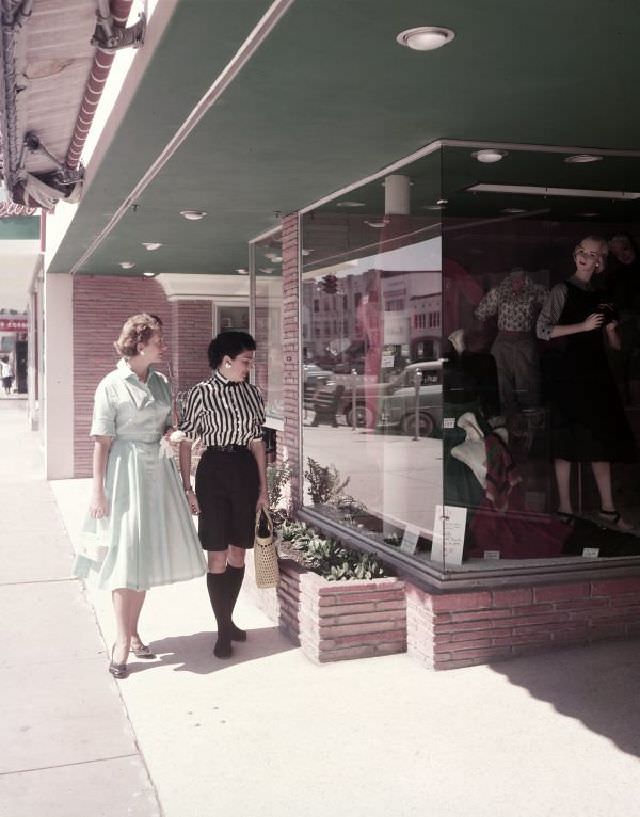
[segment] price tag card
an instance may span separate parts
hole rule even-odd
[[[589,547],[585,547],[582,551],[582,557],[589,558],[598,558],[599,554],[599,548]]]
[[[420,535],[420,530],[418,527],[408,524],[404,531],[400,547],[401,552],[411,555],[415,553]]]
[[[462,564],[467,514],[467,509],[457,507],[436,505],[435,512],[431,556],[432,560],[443,562],[445,561],[454,564]]]

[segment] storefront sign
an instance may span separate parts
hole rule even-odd
[[[432,560],[454,564],[462,564],[467,512],[466,508],[436,505],[434,523],[431,556]]]
[[[0,317],[0,332],[28,332],[28,318],[6,318]]]

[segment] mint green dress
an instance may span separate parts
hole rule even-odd
[[[143,590],[201,576],[206,572],[206,564],[176,466],[167,443],[161,442],[164,432],[171,426],[172,406],[169,383],[163,375],[150,368],[146,384],[142,382],[123,359],[99,384],[96,391],[91,436],[113,436],[108,460],[105,487],[109,508],[108,516],[95,520],[87,514],[73,573],[99,589],[111,590],[119,588]]]

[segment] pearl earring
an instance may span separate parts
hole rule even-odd
[[[223,365],[225,365],[225,368],[231,368],[231,364],[227,362]]]

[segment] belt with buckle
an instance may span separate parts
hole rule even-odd
[[[248,447],[246,445],[230,444],[228,445],[212,445],[207,447],[207,451],[218,453],[245,453],[249,451]]]

